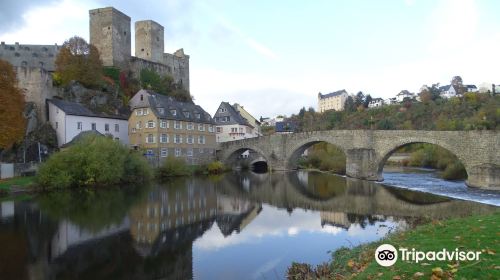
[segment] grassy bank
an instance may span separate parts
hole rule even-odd
[[[476,216],[445,221],[437,221],[417,227],[414,231],[395,233],[380,241],[352,248],[342,248],[332,253],[332,263],[321,265],[314,269],[306,264],[292,264],[288,271],[288,279],[314,279],[318,278],[329,279],[459,279],[500,279],[500,212],[485,216]],[[453,251],[457,248],[462,251],[480,251],[481,253],[479,261],[423,261],[419,263],[401,261],[401,255],[397,261],[392,267],[383,267],[378,265],[374,258],[374,253],[377,247],[385,243],[390,244],[397,248],[414,248],[419,251],[441,251],[444,247],[449,251]]]
[[[207,164],[197,165],[188,165],[184,159],[170,156],[163,162],[162,166],[158,168],[157,173],[157,179],[165,179],[175,177],[189,176],[196,175],[214,175],[223,173],[229,170],[231,170],[219,161],[214,161]]]
[[[0,194],[3,193],[8,193],[12,191],[12,190],[23,189],[30,189],[34,184],[35,177],[33,176],[27,176],[25,177],[17,177],[9,179],[4,180],[0,180]]]

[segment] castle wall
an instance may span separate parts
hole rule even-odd
[[[157,23],[151,20],[146,20],[144,21],[137,21],[135,24],[135,55],[136,57],[148,60],[159,63],[161,63],[163,59],[164,45],[164,27]]]
[[[122,68],[126,68],[131,55],[131,36],[130,17],[111,7],[89,10],[90,23],[89,21],[90,40],[90,44],[93,44],[99,50],[104,66],[114,66]]]
[[[19,43],[11,44],[5,44],[5,42],[1,42],[0,49],[0,59],[7,61],[16,67],[36,67],[45,69],[47,71],[55,71],[55,59],[61,47],[56,44],[54,45],[20,45]]]
[[[165,53],[163,56],[163,63],[158,63],[150,61],[136,57],[131,57],[129,65],[130,69],[134,74],[135,77],[139,79],[140,73],[142,69],[149,69],[154,71],[162,76],[167,74],[173,77],[175,82],[183,85],[183,88],[189,91],[189,56],[179,57],[175,55]]]
[[[53,87],[51,73],[44,69],[36,67],[14,67],[17,74],[18,86],[23,92],[25,97],[25,102],[33,102],[36,106],[38,119],[43,122],[47,121],[47,109],[44,101],[57,95],[57,89]]]

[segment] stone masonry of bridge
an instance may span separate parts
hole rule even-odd
[[[496,131],[426,131],[404,130],[332,130],[330,131],[319,131],[288,134],[276,134],[268,136],[221,143],[217,153],[218,159],[230,166],[236,166],[241,153],[249,149],[261,155],[272,170],[292,170],[297,168],[297,160],[307,148],[317,143],[326,142],[334,145],[343,150],[346,156],[346,176],[361,179],[379,181],[383,180],[382,174],[383,166],[392,153],[402,146],[413,143],[428,143],[440,146],[455,154],[464,166],[468,175],[467,186],[500,191],[500,132]]]

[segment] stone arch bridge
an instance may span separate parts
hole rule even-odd
[[[272,170],[292,170],[297,168],[297,161],[306,149],[317,143],[324,142],[332,144],[343,150],[346,156],[346,176],[361,179],[379,181],[383,180],[382,174],[383,166],[392,153],[400,147],[413,143],[428,143],[440,146],[455,154],[465,167],[468,175],[467,186],[489,189],[500,190],[500,131],[439,131],[393,130],[331,130],[286,134],[276,134],[268,136],[221,143],[217,152],[218,159],[222,161],[229,166],[235,166],[241,154],[246,150],[250,150],[261,156]]]

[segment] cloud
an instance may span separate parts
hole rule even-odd
[[[207,5],[201,2],[200,1],[200,6],[205,12],[216,20],[218,25],[235,35],[235,37],[239,38],[250,48],[261,55],[270,59],[274,60],[278,59],[278,55],[272,50],[268,47],[254,38],[248,35],[244,32],[236,25]]]
[[[21,27],[26,23],[26,19],[22,16],[31,9],[37,7],[48,4],[50,5],[57,2],[61,0],[40,1],[34,0],[17,0],[13,1],[0,1],[0,34],[4,32],[11,31],[12,29]]]
[[[88,40],[88,10],[96,6],[90,0],[83,3],[67,0],[63,1],[54,1],[49,5],[42,7],[33,7],[25,12],[22,16],[26,24],[15,30],[1,34],[2,40],[8,43],[19,42],[22,44],[52,44],[56,43],[61,44],[67,39],[75,35],[80,36]]]

